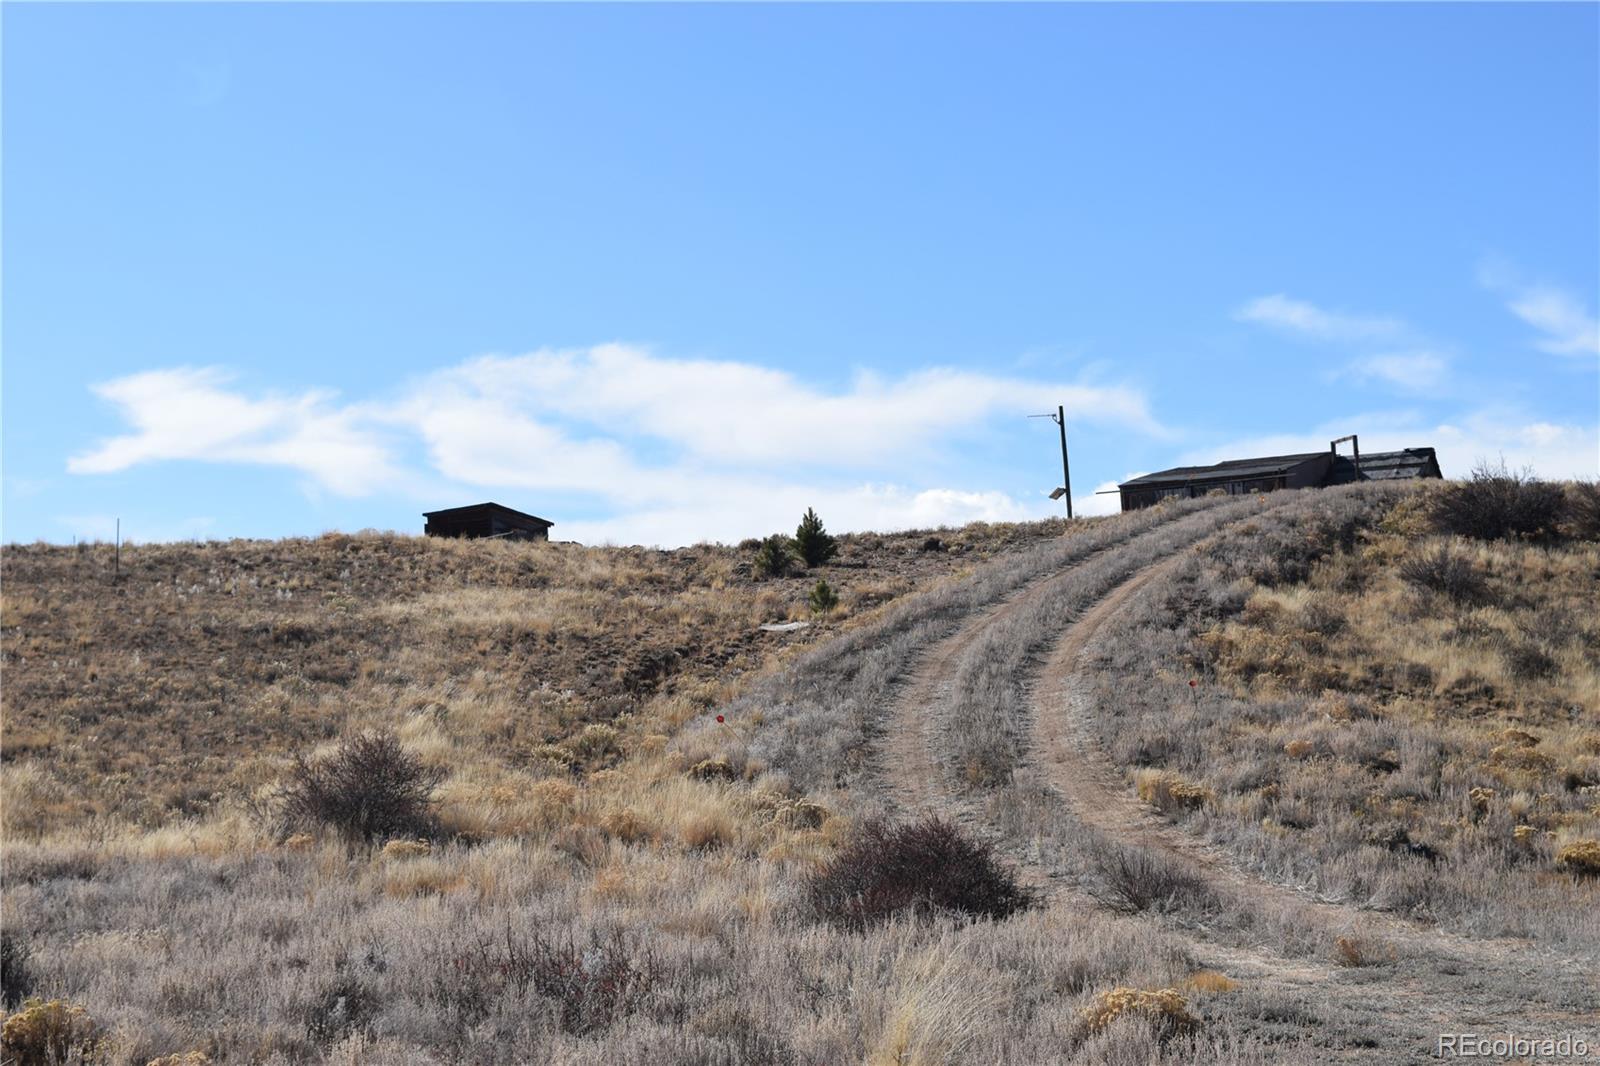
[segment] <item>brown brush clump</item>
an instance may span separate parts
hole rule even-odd
[[[1117,987],[1099,994],[1080,1016],[1080,1025],[1085,1034],[1090,1035],[1103,1031],[1120,1018],[1128,1017],[1137,1018],[1149,1024],[1160,1037],[1171,1037],[1191,1033],[1201,1025],[1200,1020],[1187,1009],[1187,1000],[1178,989],[1170,987],[1153,990],[1146,990],[1130,987]]]
[[[59,1063],[93,1061],[102,1045],[103,1035],[100,1027],[82,1006],[59,1001],[30,998],[23,1003],[19,1011],[7,1017],[0,1032],[0,1051],[7,1066],[54,1066]]]
[[[941,911],[976,918],[1003,919],[1034,904],[1033,895],[999,862],[988,844],[967,837],[953,823],[931,816],[923,821],[897,826],[873,822],[865,824],[837,857],[812,878],[807,888],[811,909],[819,917],[855,930],[880,923],[898,914],[926,915]]]
[[[444,769],[424,765],[421,760],[404,748],[395,734],[376,730],[346,739],[330,754],[319,757],[297,756],[290,778],[279,792],[285,836],[293,829],[332,828],[348,839],[369,842],[392,835],[428,836],[436,829],[432,795],[445,776]]]
[[[1335,938],[1333,949],[1334,961],[1341,966],[1355,968],[1381,965],[1395,960],[1396,954],[1391,946],[1369,938],[1353,935],[1342,935]]]
[[[428,855],[432,849],[430,844],[426,841],[420,840],[391,840],[386,843],[382,849],[381,854],[383,858],[391,860],[400,860]]]
[[[1228,993],[1239,989],[1239,983],[1216,971],[1200,970],[1185,979],[1185,986],[1197,992],[1212,994]]]
[[[1590,839],[1581,839],[1563,846],[1559,849],[1556,856],[1557,867],[1579,876],[1588,877],[1600,877],[1600,840]]]
[[[1142,770],[1136,776],[1136,790],[1141,799],[1164,812],[1195,810],[1205,805],[1212,797],[1212,792],[1204,786],[1192,783],[1172,773],[1147,770]]]

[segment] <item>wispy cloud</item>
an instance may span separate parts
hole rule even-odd
[[[1377,354],[1360,358],[1346,366],[1343,374],[1361,381],[1380,381],[1406,391],[1425,391],[1435,388],[1443,382],[1448,372],[1449,360],[1440,353],[1428,349]]]
[[[361,494],[392,483],[398,475],[388,450],[355,408],[338,406],[332,393],[312,390],[295,395],[268,394],[252,398],[226,388],[231,376],[215,368],[181,368],[144,372],[93,386],[93,392],[116,406],[135,432],[105,440],[68,461],[68,471],[81,474],[110,473],[148,462],[177,459],[283,466],[301,471],[326,488],[344,494]]]
[[[1504,260],[1490,258],[1479,264],[1479,284],[1505,297],[1508,311],[1540,332],[1533,345],[1541,350],[1563,356],[1582,356],[1600,354],[1600,322],[1582,299],[1558,285],[1528,283],[1517,270]]]
[[[1378,341],[1399,339],[1407,334],[1404,322],[1393,318],[1328,311],[1309,302],[1291,298],[1281,293],[1257,298],[1240,307],[1234,314],[1235,320],[1266,326],[1311,339],[1327,341]]]
[[[1540,350],[1560,355],[1579,355],[1600,354],[1600,323],[1576,297],[1560,289],[1545,287],[1522,289],[1508,304],[1509,309],[1518,317],[1545,335],[1534,343]]]
[[[381,401],[342,403],[327,391],[251,395],[217,369],[155,370],[95,386],[95,392],[117,407],[133,431],[103,441],[69,461],[74,474],[109,473],[142,464],[177,460],[275,465],[303,472],[319,488],[351,496],[391,490],[424,477],[485,491],[514,488],[577,494],[609,516],[592,522],[564,524],[565,535],[675,543],[707,537],[738,537],[827,500],[837,528],[888,528],[1036,517],[1049,512],[1048,500],[1020,500],[981,487],[900,483],[996,420],[1065,403],[1074,421],[1169,438],[1137,389],[934,368],[890,379],[862,373],[845,387],[828,390],[789,373],[742,362],[666,358],[641,347],[615,345],[478,358],[435,372]]]

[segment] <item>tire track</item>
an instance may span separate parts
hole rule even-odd
[[[1181,830],[1135,797],[1088,727],[1094,709],[1077,662],[1105,626],[1139,594],[1170,574],[1188,550],[1218,533],[1199,534],[1165,558],[1124,577],[1065,627],[1054,645],[1020,677],[1027,707],[1029,748],[1017,773],[1048,787],[1083,825],[1116,841],[1155,851],[1174,861],[1222,899],[1275,908],[1332,935],[1379,933],[1416,956],[1403,967],[1351,971],[1325,959],[1288,954],[1268,947],[1223,942],[1203,932],[1176,926],[1171,930],[1208,964],[1278,990],[1295,990],[1366,1013],[1393,1039],[1395,1050],[1439,1032],[1494,1026],[1514,1032],[1531,1024],[1594,1032],[1594,1014],[1504,1001],[1477,979],[1486,969],[1522,986],[1568,961],[1528,950],[1524,942],[1470,940],[1419,925],[1402,917],[1311,897],[1242,868],[1222,849]],[[878,748],[878,778],[885,797],[899,813],[942,815],[993,841],[1004,838],[972,796],[955,791],[942,757],[942,724],[950,712],[961,662],[985,634],[1049,597],[1077,568],[1117,551],[1137,552],[1138,537],[1087,556],[1005,598],[932,646],[897,689]],[[1019,873],[1056,906],[1084,912],[1096,907],[1081,889],[1024,858]]]

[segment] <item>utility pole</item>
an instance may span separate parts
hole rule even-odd
[[[1060,432],[1064,485],[1059,487],[1050,494],[1051,500],[1065,496],[1068,520],[1073,518],[1072,501],[1070,487],[1070,475],[1065,427],[1064,405],[1058,405],[1057,412],[1051,414],[1029,415],[1030,418],[1048,417],[1058,425]]]
[[[1067,515],[1069,520],[1073,517],[1067,442],[1065,428],[1064,405],[1058,405],[1058,409],[1055,419],[1060,431],[1060,439],[1062,455],[1064,484]]]

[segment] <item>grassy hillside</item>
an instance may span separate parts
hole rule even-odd
[[[3,898],[0,951],[8,1052],[138,1064],[177,1054],[219,1062],[925,1063],[1405,1061],[1454,1017],[1502,1022],[1536,1010],[1552,1025],[1592,1014],[1594,996],[1571,961],[1537,981],[1507,934],[1538,951],[1593,953],[1596,880],[1569,857],[1596,835],[1597,637],[1592,615],[1600,546],[1570,521],[1528,537],[1475,540],[1437,532],[1434,489],[1351,489],[1200,500],[1087,522],[842,538],[839,558],[807,574],[757,580],[753,544],[665,552],[371,536],[133,547],[115,576],[108,547],[10,546],[3,555]],[[414,829],[355,837],[284,804],[329,775],[356,736],[393,735],[401,763],[359,767],[363,789],[397,766],[434,788]],[[1057,720],[1081,721],[1083,766],[1059,762]],[[839,592],[838,608],[815,615],[807,595],[820,576]],[[1159,823],[1118,822],[1116,795]],[[810,620],[796,633],[762,633],[761,622]],[[1105,794],[1074,791],[1103,763]],[[1495,892],[1538,902],[1519,919]]]
[[[843,538],[843,556],[814,574],[756,581],[749,550],[707,545],[673,551],[335,534],[307,540],[222,542],[124,547],[120,578],[109,546],[9,546],[3,559],[7,832],[13,840],[79,827],[90,821],[153,827],[204,814],[278,780],[290,754],[366,726],[389,726],[456,774],[449,809],[469,822],[482,820],[479,792],[495,788],[498,773],[543,772],[540,758],[596,723],[619,729],[618,745],[592,766],[619,758],[652,731],[668,730],[730,696],[742,677],[790,649],[823,640],[908,592],[960,574],[994,554],[1059,534],[1059,522],[1028,526],[970,526],[926,551],[927,532]],[[826,619],[813,618],[806,592],[820,576],[837,589],[842,602]],[[795,618],[817,623],[795,634],[763,634],[758,624]]]

